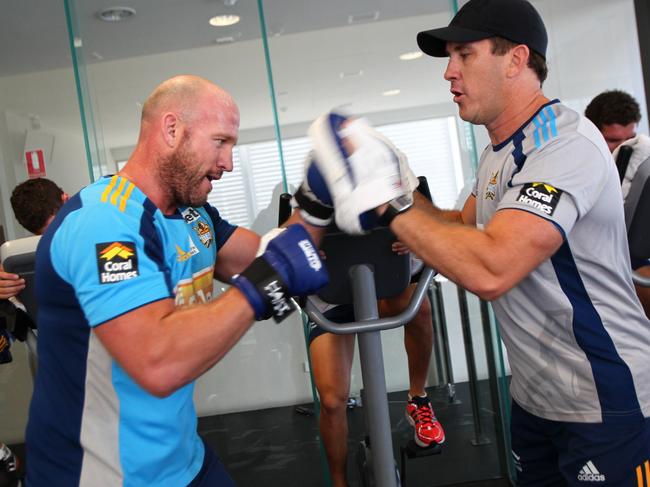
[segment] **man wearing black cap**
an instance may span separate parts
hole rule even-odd
[[[396,198],[376,209],[382,223],[389,225],[400,241],[446,277],[493,304],[512,369],[512,448],[520,486],[602,485],[650,485],[650,325],[634,292],[618,176],[604,139],[593,124],[556,100],[549,100],[541,90],[546,76],[547,31],[538,12],[526,0],[469,0],[446,27],[418,33],[419,48],[433,57],[449,57],[445,76],[462,119],[486,127],[492,144],[483,151],[473,191],[461,211],[443,211],[417,197],[415,206],[407,197]],[[374,157],[366,162],[379,170],[388,163]],[[329,161],[315,161],[327,169]]]

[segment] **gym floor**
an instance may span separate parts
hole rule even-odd
[[[321,450],[316,416],[309,414],[312,404],[297,408],[293,406],[199,418],[199,432],[221,457],[238,486],[243,487],[261,485],[291,487],[326,487],[324,454]],[[407,460],[405,487],[462,486],[510,486],[500,464],[493,412],[491,408],[487,381],[480,381],[478,385],[482,433],[491,443],[478,446],[473,445],[475,430],[467,383],[456,384],[456,403],[450,403],[445,389],[430,389],[429,393],[435,410],[446,431],[446,440],[440,454]],[[412,438],[412,430],[404,416],[405,392],[388,394],[395,454],[399,466],[400,445],[404,445]],[[348,418],[350,427],[349,444],[350,449],[349,466],[350,487],[362,487],[355,458],[364,434],[363,406],[348,410]],[[10,445],[15,453],[24,459],[24,445]],[[0,487],[6,486],[0,477]]]
[[[268,486],[298,487],[326,487],[324,455],[321,450],[316,416],[297,412],[294,406],[201,418],[199,422],[199,431],[206,440],[220,455],[237,485],[242,487],[259,485],[261,480]],[[495,433],[494,415],[490,407],[489,391],[487,381],[480,381],[479,386],[480,416],[483,435],[491,443],[479,446],[472,445],[475,433],[467,383],[456,385],[456,404],[450,404],[445,389],[430,389],[429,393],[436,413],[447,433],[441,454],[407,460],[406,487],[425,487],[458,485],[495,486],[510,486],[500,466]],[[399,465],[400,445],[404,445],[412,438],[412,430],[404,416],[406,393],[390,393],[389,402],[395,455]],[[349,409],[349,473],[350,487],[361,487],[355,456],[364,437],[363,407]],[[305,411],[312,409],[310,404],[303,406]]]

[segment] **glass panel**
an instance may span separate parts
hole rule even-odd
[[[89,177],[73,73],[70,57],[65,13],[60,2],[42,2],[31,0],[4,2],[0,26],[0,143],[0,240],[11,240],[32,235],[15,220],[10,200],[14,187],[31,177],[43,176],[51,179],[71,195],[89,182]],[[0,441],[11,444],[23,442],[29,402],[32,390],[32,377],[28,363],[27,349],[24,343],[15,341],[10,348],[13,362],[0,365]],[[10,304],[3,300],[0,312],[0,322],[5,325],[5,312],[14,315]]]

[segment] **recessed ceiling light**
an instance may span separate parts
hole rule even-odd
[[[399,89],[390,89],[392,90],[387,90],[382,93],[383,96],[394,96],[400,94],[401,90]]]
[[[348,18],[348,24],[355,24],[375,21],[378,20],[380,13],[379,11],[371,11],[357,14],[349,15]]]
[[[228,26],[236,24],[240,21],[240,17],[237,15],[218,15],[213,17],[209,21],[210,25],[215,26]]]
[[[242,36],[241,32],[235,32],[234,34],[226,36],[219,37],[215,39],[215,43],[219,45],[228,44],[229,44],[234,42]]]
[[[128,7],[124,7],[116,6],[104,9],[98,12],[98,16],[102,21],[109,22],[118,22],[123,21],[136,15],[135,9]]]
[[[413,60],[422,57],[423,53],[422,51],[411,51],[413,52],[408,52],[404,53],[399,56],[399,59],[405,61]]]
[[[215,38],[215,43],[220,45],[225,44],[233,43],[235,40],[233,36],[223,36],[225,37],[220,37],[216,39]]]
[[[363,76],[364,73],[362,69],[357,71],[353,71],[343,72],[339,73],[339,76],[341,79],[352,78]]]

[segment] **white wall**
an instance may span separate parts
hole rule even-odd
[[[14,220],[9,201],[12,189],[19,183],[27,179],[27,174],[24,156],[25,141],[27,130],[52,135],[54,140],[50,159],[46,164],[46,177],[54,181],[70,194],[74,194],[90,181],[85,149],[72,71],[64,69],[11,77],[0,78],[0,155],[2,159],[0,169],[3,182],[0,186],[4,212],[4,220],[7,224],[8,234],[12,238],[25,236],[29,234]]]

